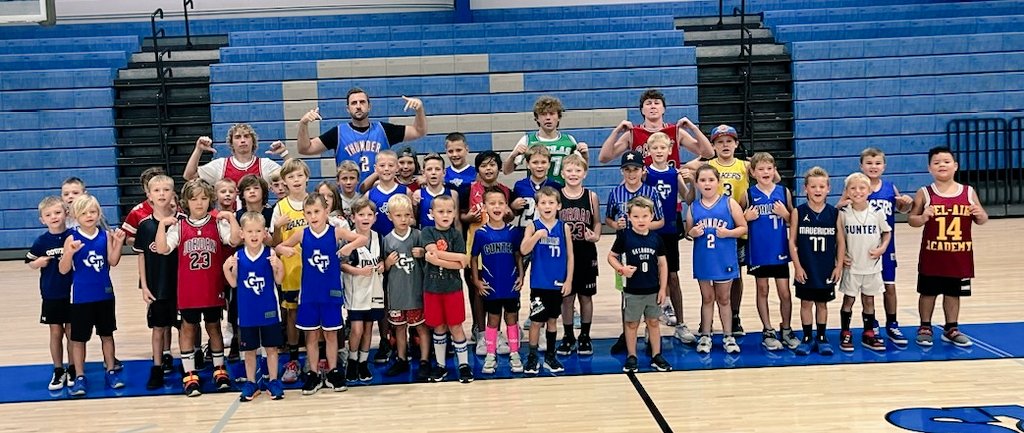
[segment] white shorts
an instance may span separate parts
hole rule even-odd
[[[885,290],[883,280],[881,273],[861,275],[857,274],[852,274],[848,271],[844,271],[840,284],[839,291],[846,296],[856,297],[860,295],[874,296],[878,296],[883,294]]]

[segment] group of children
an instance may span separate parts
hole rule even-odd
[[[861,155],[862,172],[847,176],[839,206],[828,205],[829,176],[818,166],[804,176],[805,203],[795,207],[791,193],[781,185],[772,155],[757,152],[749,162],[735,158],[736,131],[724,125],[714,129],[711,139],[716,159],[670,165],[671,137],[653,133],[645,145],[652,162],[645,167],[645,153],[630,150],[621,157],[622,184],[610,191],[602,220],[597,194],[583,186],[588,170],[585,145],[557,132],[560,104],[552,121],[546,112],[536,113],[540,132],[526,136],[510,157],[526,164],[530,174],[510,189],[497,181],[503,158],[492,150],[478,153],[470,166],[465,136],[450,133],[444,142],[450,167],[440,155],[429,154],[420,162],[413,151],[380,151],[373,176],[360,185],[358,167],[349,161],[339,165],[336,184],[324,182],[308,192],[309,169],[301,159],[288,159],[269,184],[255,175],[210,184],[199,179],[185,183],[176,201],[174,180],[153,170],[142,176],[147,199],[128,215],[124,229],[107,231],[100,206],[79,179],[64,182],[61,199],[49,196],[39,204],[40,219],[48,228],[28,252],[29,267],[41,270],[42,322],[49,325],[54,369],[50,390],[68,386],[73,396],[88,392],[83,367],[85,347],[94,327],[102,341],[108,386],[125,386],[114,353],[114,295],[109,273],[127,239],[139,255],[140,285],[152,334],[153,366],[147,388],[160,388],[171,371],[170,328],[178,326],[184,394],[200,395],[201,323],[206,327],[215,388],[230,389],[220,322],[225,308],[233,328],[232,355],[244,354],[246,375],[240,399],[248,402],[264,389],[275,399],[283,398],[283,384],[301,380],[303,395],[325,388],[343,392],[348,384],[370,381],[369,350],[375,322],[385,349],[373,361],[391,362],[387,376],[410,372],[410,348],[418,348],[418,380],[441,382],[449,376],[445,361],[449,337],[457,362],[456,378],[465,384],[474,380],[468,357],[469,338],[475,338],[485,375],[496,372],[498,354],[508,354],[511,372],[564,371],[557,355],[594,353],[590,332],[598,277],[598,243],[604,224],[616,231],[608,259],[622,294],[623,335],[612,351],[625,351],[624,372],[638,371],[637,338],[640,322],[646,321],[651,368],[660,372],[673,369],[661,352],[659,318],[668,299],[679,297],[679,238],[693,240],[693,273],[701,292],[700,329],[695,336],[680,319],[673,336],[704,354],[711,352],[714,309],[718,305],[725,353],[740,352],[737,285],[744,264],[757,281],[757,309],[763,325],[762,344],[767,350],[793,349],[798,355],[833,353],[826,335],[827,303],[842,292],[840,350],[855,350],[850,329],[853,303],[861,297],[864,327],[861,345],[872,350],[886,350],[875,328],[874,297],[885,293],[887,335],[894,344],[906,344],[895,318],[893,210],[909,211],[911,226],[925,226],[919,287],[922,317],[917,343],[932,345],[930,318],[937,294],[949,305],[968,293],[972,272],[970,224],[988,220],[973,191],[953,181],[956,165],[948,149],[932,149],[928,164],[936,182],[910,199],[881,179],[885,155],[873,148]],[[530,272],[526,360],[520,359],[520,293]],[[790,260],[800,305],[802,339],[791,329]],[[948,309],[943,339],[964,347],[971,341],[957,329],[955,312]],[[770,280],[774,280],[782,312],[779,332],[774,329],[767,303]],[[469,289],[473,330],[465,334],[464,280]],[[571,320],[578,299],[581,322],[578,337]],[[64,370],[63,341],[67,335],[71,364]],[[300,336],[305,338],[306,367],[299,365]],[[279,347],[290,355],[279,378]],[[565,332],[560,344],[556,341],[559,317]],[[335,352],[347,358],[343,369]],[[279,200],[268,207],[271,191]]]

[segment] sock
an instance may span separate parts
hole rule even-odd
[[[818,323],[817,325],[816,323],[817,331],[817,336],[819,341],[827,341],[826,332],[827,327],[827,323]]]
[[[591,326],[593,324],[585,322],[581,322],[581,328],[580,337],[585,336],[589,337]]]
[[[369,352],[360,350],[358,354],[358,359],[359,363],[363,363],[367,362],[369,356]]]
[[[572,323],[568,324],[563,324],[563,331],[564,329],[563,339],[567,339],[571,341],[575,341],[574,331],[574,327]]]
[[[803,330],[803,337],[802,342],[806,343],[810,342],[812,338],[812,325],[807,324],[802,326]]]
[[[958,328],[958,322],[949,322],[944,325],[944,330],[947,332],[953,329]]]
[[[840,311],[841,319],[841,331],[850,331],[850,325],[852,318],[852,311],[849,312],[845,311]]]
[[[922,321],[921,323],[921,327],[926,327],[930,328],[932,327],[932,323],[929,321]]]
[[[886,317],[886,321],[888,327],[897,323],[897,315],[895,314],[888,314],[887,312]]]
[[[459,365],[468,364],[468,344],[466,340],[461,341],[453,341],[453,345]]]
[[[498,335],[498,328],[488,326],[485,331],[486,353],[493,356],[496,352],[497,341]],[[478,341],[477,344],[481,344]]]
[[[557,331],[547,331],[545,334],[548,349],[547,354],[553,356],[554,354],[554,349],[552,349],[556,347]]]
[[[182,367],[186,374],[195,371],[195,351],[189,352],[181,352],[181,359]]]
[[[225,363],[224,362],[224,351],[218,352],[212,352],[213,365],[217,368],[224,367]]]
[[[518,323],[514,323],[516,324],[506,325],[506,337],[507,335],[510,351],[513,352],[518,353],[521,344],[520,339],[520,328]]]
[[[864,331],[873,330],[875,322],[875,314],[862,314],[862,318],[864,325]]]
[[[445,362],[447,335],[434,333],[432,341],[433,342],[434,352],[435,358],[437,365],[444,366]]]
[[[299,346],[297,345],[289,345],[289,360],[298,363],[299,361]]]

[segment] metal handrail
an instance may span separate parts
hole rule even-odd
[[[193,45],[191,40],[190,27],[188,13],[189,9],[194,9],[194,5],[193,0],[183,0],[184,26],[186,41],[186,49],[192,49]]]
[[[754,133],[754,123],[753,114],[751,106],[752,92],[753,50],[753,34],[746,26],[746,0],[741,0],[741,4],[738,8],[734,8],[733,12],[734,16],[739,14],[740,20],[740,49],[739,58],[747,60],[744,70],[741,71],[743,78],[743,109],[742,132],[743,138],[742,142],[746,143],[748,149],[753,149],[755,144]]]
[[[158,140],[165,171],[170,173],[169,150],[168,140],[169,132],[164,124],[168,117],[167,90],[167,78],[173,77],[173,70],[164,66],[163,61],[163,56],[172,57],[170,48],[160,49],[159,39],[167,37],[163,28],[157,28],[156,18],[164,19],[164,11],[160,7],[151,14],[151,27],[155,61],[156,77],[159,87],[156,96],[156,116],[158,132]]]

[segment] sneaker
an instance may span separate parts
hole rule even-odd
[[[847,330],[841,332],[840,337],[840,350],[847,352],[854,352],[854,346],[852,342],[852,335],[851,331]]]
[[[522,328],[523,330],[527,331],[530,329],[532,322],[528,316],[522,323]]]
[[[417,373],[417,381],[422,382],[427,382],[431,380],[431,374],[432,370],[431,365],[428,361],[422,360],[419,361],[419,365]]]
[[[446,367],[441,365],[433,365],[431,372],[430,381],[435,383],[444,381],[448,374],[448,371]]]
[[[280,400],[284,398],[284,386],[280,380],[275,379],[267,382],[266,388],[273,400]]]
[[[533,353],[531,353],[527,356],[527,360],[524,367],[524,373],[529,374],[537,374],[539,371],[539,361],[537,355]]]
[[[611,355],[624,354],[627,350],[624,334],[623,336],[621,333],[616,342],[611,346],[610,351]]]
[[[292,384],[297,382],[299,377],[300,371],[297,361],[292,360],[285,364],[284,372],[281,377],[281,381],[285,384]]]
[[[692,332],[688,328],[686,324],[681,324],[676,326],[673,336],[677,339],[684,344],[693,344],[696,340],[696,338]]]
[[[931,347],[933,344],[933,332],[931,327],[925,326],[921,326],[918,330],[916,341],[918,345],[926,347]]]
[[[883,340],[875,334],[875,330],[867,330],[862,333],[862,345],[866,348],[876,351],[885,351],[885,344]]]
[[[696,352],[706,354],[710,353],[712,346],[712,339],[706,335],[702,335],[699,339],[696,348]]]
[[[317,372],[308,371],[303,374],[303,378],[302,395],[313,395],[323,387],[323,382],[321,377]]]
[[[593,355],[593,348],[592,341],[590,337],[585,335],[581,335],[578,340],[577,347],[577,351],[578,355],[584,356],[588,356]]]
[[[824,341],[818,341],[816,344],[818,353],[823,356],[832,356],[834,352],[831,344],[826,340]]]
[[[667,372],[672,370],[672,367],[664,357],[660,353],[651,358],[651,366],[655,371],[662,372]]]
[[[808,342],[801,342],[794,350],[794,354],[801,356],[805,356],[809,355],[812,350],[812,345]]]
[[[396,359],[383,374],[387,377],[392,377],[401,375],[409,372],[410,370],[409,361],[404,359]]]
[[[791,350],[795,349],[801,344],[801,340],[796,337],[792,329],[781,329],[781,343]]]
[[[507,355],[511,352],[507,337],[504,333],[499,333],[496,352],[499,355]]]
[[[121,372],[122,371],[124,367],[123,362],[116,358],[114,360],[114,364],[113,371]]]
[[[260,393],[259,387],[255,383],[247,382],[242,385],[242,390],[238,401],[245,402],[251,401]]]
[[[324,386],[331,389],[335,392],[342,392],[347,390],[346,382],[345,378],[339,370],[336,368],[326,372],[324,379]]]
[[[739,320],[735,320],[732,327],[732,336],[737,337],[741,337],[746,335],[745,331],[741,324]]]
[[[70,396],[82,396],[86,395],[87,389],[87,379],[83,376],[77,376],[70,388]]]
[[[475,352],[474,352],[476,356],[483,356],[487,355],[487,353],[486,342],[482,339],[475,343]]]
[[[51,380],[48,385],[48,391],[57,391],[63,389],[65,385],[66,380],[66,370],[62,367],[55,367],[52,376]]]
[[[886,330],[886,334],[890,341],[895,345],[904,346],[908,344],[908,339],[901,330],[897,322],[894,322],[887,325]]]
[[[196,397],[201,395],[200,385],[198,376],[194,370],[185,374],[182,379],[184,394],[188,397]]]
[[[174,370],[173,365],[173,357],[169,354],[163,354],[161,364],[163,374],[166,375],[172,374]]]
[[[163,370],[161,366],[152,366],[149,377],[146,384],[146,389],[151,391],[164,387],[164,375]]]
[[[775,330],[773,329],[764,329],[762,336],[762,346],[766,349],[770,351],[776,351],[782,349],[782,344],[779,340]]]
[[[485,358],[481,371],[481,373],[486,374],[493,374],[496,370],[497,362],[495,354],[488,354]]]
[[[942,341],[954,344],[958,347],[969,347],[973,345],[973,342],[964,334],[960,332],[958,328],[953,328],[944,332],[941,337]]]
[[[567,356],[571,354],[574,349],[576,345],[576,340],[573,338],[569,338],[567,337],[562,339],[561,343],[557,346],[556,353],[559,355]]]
[[[736,354],[740,353],[740,346],[738,345],[734,336],[728,336],[723,338],[723,348],[727,354]]]
[[[629,373],[638,371],[638,361],[636,356],[630,355],[626,359],[622,369],[623,372]]]
[[[458,368],[458,379],[460,383],[469,383],[473,382],[474,378],[472,368],[467,364],[461,364]]]
[[[558,360],[556,356],[550,355],[545,355],[543,363],[546,370],[552,373],[559,373],[565,371],[563,364]]]
[[[391,355],[392,350],[391,345],[387,338],[382,338],[378,346],[378,348],[373,358],[373,362],[377,364],[385,364],[389,362]]]
[[[514,352],[510,354],[510,368],[512,373],[524,373],[524,368],[519,352]]]
[[[225,390],[230,389],[231,385],[231,380],[229,374],[224,366],[220,366],[215,369],[213,376],[216,388],[219,390]]]
[[[668,326],[673,326],[677,325],[678,321],[675,311],[671,304],[667,304],[662,307],[662,313],[659,319],[662,323]]]
[[[346,381],[351,383],[352,382],[359,382],[358,361],[352,360],[348,360],[346,366]]]
[[[122,375],[121,371],[115,370],[110,370],[106,372],[105,378],[107,386],[112,389],[120,389],[125,387],[125,384]]]
[[[364,361],[359,363],[357,367],[358,373],[359,381],[364,382],[369,382],[373,380],[373,375],[369,368],[369,363]]]
[[[76,370],[73,364],[69,364],[67,369],[65,373],[66,379],[66,386],[70,388],[74,385],[78,376],[77,375]]]

